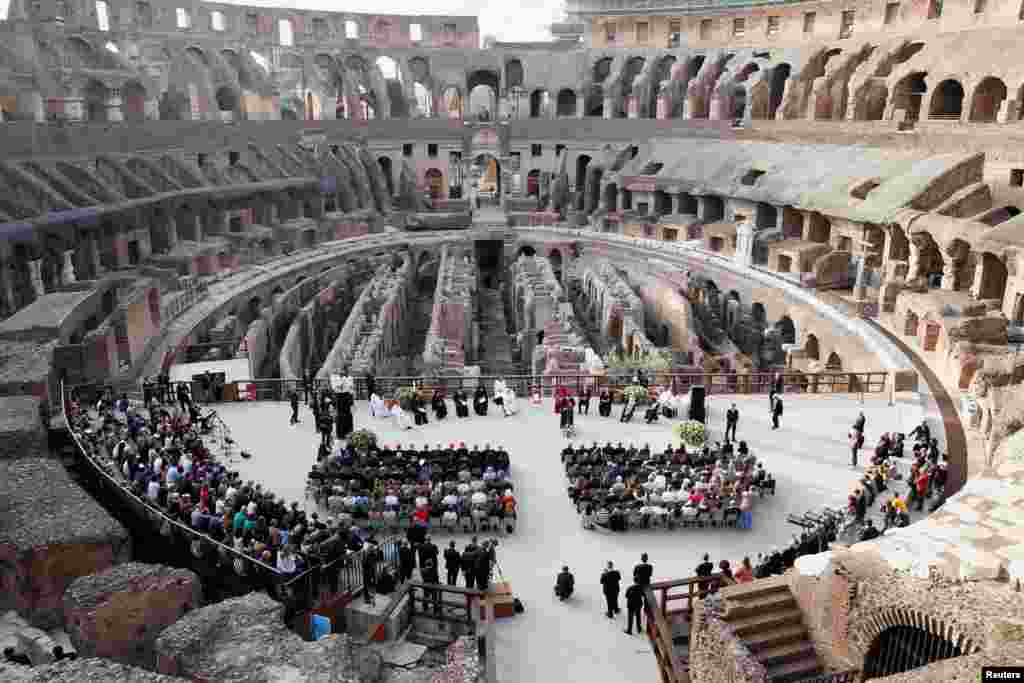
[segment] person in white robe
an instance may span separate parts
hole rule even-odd
[[[370,396],[369,410],[371,418],[372,417],[384,418],[389,416],[389,414],[382,398],[375,393]]]

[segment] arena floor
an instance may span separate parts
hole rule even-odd
[[[846,433],[861,408],[867,417],[866,442],[873,445],[881,431],[908,431],[921,420],[921,407],[911,404],[888,405],[884,399],[835,396],[787,397],[780,430],[771,430],[767,396],[713,398],[708,408],[712,440],[721,438],[728,403],[735,400],[740,411],[738,437],[746,441],[777,480],[777,496],[755,500],[753,531],[700,529],[632,531],[619,534],[584,531],[566,495],[566,478],[558,455],[565,444],[549,399],[539,408],[520,400],[520,413],[506,419],[492,409],[488,416],[456,420],[451,412],[448,419],[403,432],[390,420],[370,419],[365,401],[356,406],[355,425],[374,429],[382,442],[421,445],[465,441],[467,445],[502,444],[510,454],[520,513],[516,533],[501,538],[498,555],[501,571],[525,606],[525,613],[499,623],[497,645],[498,680],[504,683],[535,681],[644,682],[657,680],[655,662],[647,641],[623,634],[625,612],[615,622],[605,619],[598,576],[609,559],[623,572],[624,590],[642,551],[650,554],[655,582],[690,575],[706,551],[715,563],[724,558],[734,563],[787,542],[798,529],[784,521],[788,513],[800,513],[826,504],[842,505],[857,475],[849,466]],[[216,407],[236,441],[254,457],[232,463],[246,479],[253,479],[288,500],[305,501],[306,476],[315,457],[317,441],[311,413],[303,406],[300,425],[288,426],[290,409],[286,403],[224,404]],[[646,443],[659,450],[671,439],[670,421],[645,426],[639,412],[631,425],[618,423],[619,405],[611,418],[597,418],[595,400],[589,417],[577,417],[578,440]],[[577,590],[569,604],[559,603],[552,594],[553,580],[563,564],[568,564],[576,576]],[[438,532],[434,539],[443,549],[451,537]],[[467,540],[463,533],[455,537],[461,551]]]

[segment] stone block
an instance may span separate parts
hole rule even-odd
[[[5,505],[0,520],[0,609],[15,609],[38,627],[51,628],[62,625],[63,596],[66,589],[77,577],[99,572],[130,557],[130,539],[126,529],[70,479],[63,466],[55,460],[30,457],[0,462],[0,500]]]
[[[66,627],[72,643],[82,657],[99,656],[151,668],[155,665],[154,643],[162,630],[202,603],[202,587],[198,576],[189,570],[133,562],[114,566],[100,573],[77,578],[64,594],[64,612]]]
[[[340,683],[357,683],[362,680],[378,680],[380,674],[379,656],[373,661],[351,657],[347,635],[331,635],[314,642],[306,642],[284,624],[284,606],[263,593],[251,593],[193,611],[165,630],[156,640],[157,670],[161,673],[208,681],[267,683],[289,680],[299,681],[328,680]],[[376,673],[361,671],[361,667],[373,665],[376,661]],[[371,678],[361,679],[363,673],[369,673]]]
[[[160,674],[108,660],[96,658],[80,658],[73,660],[65,660],[40,666],[30,667],[0,663],[0,679],[6,683],[95,683],[100,682],[133,683],[182,683],[182,679]]]
[[[12,458],[38,456],[47,453],[47,435],[40,416],[40,399],[35,396],[5,396],[0,399],[0,458]]]

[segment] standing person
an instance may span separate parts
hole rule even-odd
[[[365,376],[365,381],[367,388],[367,396],[368,398],[376,393],[375,377],[372,372],[368,371]]]
[[[453,393],[453,400],[455,404],[457,418],[464,418],[469,417],[468,402],[467,396],[464,391],[460,388]]]
[[[425,564],[421,567],[421,576],[423,583],[430,584],[440,584],[440,579],[435,559],[428,559]],[[426,598],[432,601],[435,615],[441,615],[441,591],[436,589],[426,591]]]
[[[607,618],[613,618],[615,614],[620,613],[618,601],[620,591],[621,573],[613,567],[613,561],[609,561],[606,568],[603,572],[600,579],[606,603],[606,614]]]
[[[352,432],[354,427],[353,422],[352,409],[354,403],[352,393],[345,391],[339,394],[338,402],[337,425],[337,438],[342,439],[347,438]]]
[[[774,430],[779,428],[779,420],[783,413],[783,404],[781,396],[776,396],[774,400],[774,404],[771,411],[773,425],[772,429]]]
[[[864,438],[863,431],[857,428],[857,422],[850,431],[848,435],[849,439],[849,444],[851,451],[851,467],[856,469],[858,462],[858,453],[864,442]],[[862,424],[863,413],[858,421]]]
[[[403,540],[399,548],[399,580],[403,583],[411,579],[415,565],[415,554],[408,542]]]
[[[641,610],[645,600],[644,588],[640,583],[635,583],[626,590],[625,596],[627,605],[627,627],[624,632],[629,635],[632,635],[632,627],[635,620],[638,635],[642,632],[642,627]]]
[[[456,548],[455,541],[451,541],[449,547],[445,551],[444,556],[447,575],[447,584],[452,586],[456,585],[458,576],[462,562],[462,558]]]
[[[462,554],[462,569],[467,589],[474,589],[475,585],[475,576],[474,569],[476,561],[476,554],[479,550],[474,543],[467,545]]]
[[[703,554],[703,560],[695,569],[696,576],[703,579],[707,579],[711,577],[714,567],[713,563],[710,561],[709,554]],[[707,592],[710,582],[708,581],[701,581],[699,584],[699,589],[702,596]]]
[[[375,590],[377,581],[378,561],[376,542],[371,541],[366,547],[363,553],[362,561],[362,565],[364,589],[364,600],[366,604],[375,605]]]
[[[584,415],[589,415],[589,406],[592,395],[590,387],[589,386],[584,388],[579,397],[578,410],[579,414]]]
[[[860,411],[858,416],[852,428],[864,434],[863,433],[865,429],[866,419],[863,411]]]
[[[650,584],[653,573],[653,567],[648,561],[648,554],[644,552],[641,556],[641,563],[635,566],[633,572],[633,578],[634,582],[642,586],[646,586]]]
[[[294,425],[299,423],[299,395],[293,388],[289,394],[289,400],[291,408],[291,412],[290,425]]]
[[[735,403],[732,403],[730,408],[726,411],[726,420],[725,439],[727,442],[736,440],[736,432],[739,416],[739,412]]]

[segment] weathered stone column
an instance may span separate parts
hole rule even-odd
[[[610,96],[605,95],[603,99],[603,119],[610,119],[614,118],[614,98]]]
[[[750,221],[744,221],[737,226],[737,244],[734,256],[734,261],[742,267],[751,267],[753,256],[754,239],[756,231],[754,224]]]
[[[41,273],[42,261],[38,259],[28,261],[30,282],[33,291],[36,298],[42,298],[45,294],[45,289]]]
[[[955,291],[958,283],[958,268],[959,262],[955,261],[948,257],[944,260],[943,269],[943,276],[941,285],[941,289],[945,291]]]
[[[3,308],[11,313],[17,308],[15,300],[12,278],[11,277],[11,265],[6,261],[0,264],[0,290],[3,296]]]
[[[77,279],[74,266],[73,257],[75,253],[75,250],[65,250],[63,253],[63,265],[61,273],[61,283],[66,286],[76,283]]]
[[[577,94],[576,117],[579,118],[584,118],[586,111],[586,95],[581,93]]]

